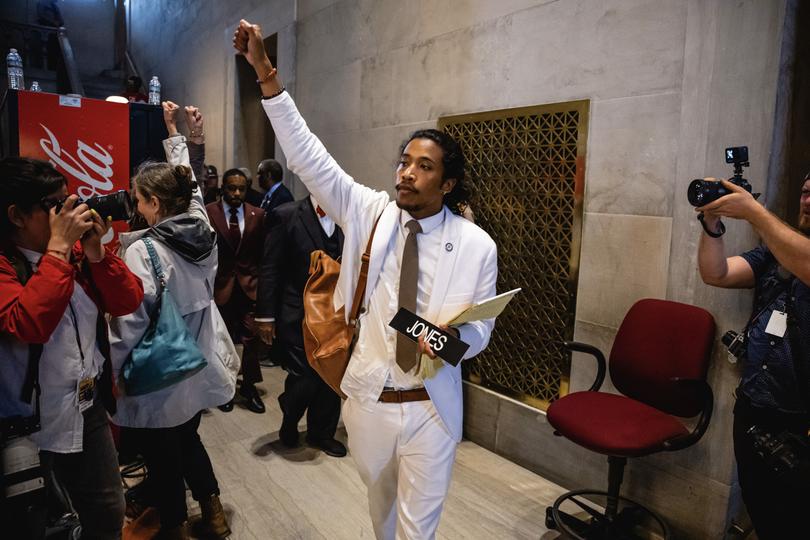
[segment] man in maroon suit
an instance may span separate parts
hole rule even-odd
[[[242,370],[243,380],[239,392],[245,399],[247,408],[256,413],[265,413],[265,407],[255,387],[262,379],[259,363],[258,349],[260,343],[253,333],[253,316],[256,298],[259,267],[262,255],[265,231],[263,210],[244,202],[249,185],[248,179],[240,169],[230,169],[222,175],[221,201],[209,203],[206,207],[211,223],[217,232],[218,252],[218,267],[215,284],[214,297],[234,342],[243,343]],[[233,401],[219,408],[228,413],[233,407]]]

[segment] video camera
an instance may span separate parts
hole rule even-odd
[[[699,207],[706,205],[730,193],[723,185],[721,181],[709,181],[701,179],[695,179],[689,184],[687,193],[688,201],[692,206]],[[731,147],[725,149],[725,162],[734,165],[734,175],[728,181],[752,193],[752,186],[746,179],[742,177],[743,167],[749,166],[747,146]],[[753,198],[758,198],[760,194],[756,193]]]

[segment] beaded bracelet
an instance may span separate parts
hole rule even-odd
[[[256,82],[257,84],[261,84],[267,81],[271,78],[275,76],[277,73],[277,69],[274,67],[264,76],[257,79]]]
[[[265,100],[274,98],[280,95],[284,92],[286,91],[286,87],[282,87],[280,90],[275,93],[268,96],[262,96],[262,99]]]

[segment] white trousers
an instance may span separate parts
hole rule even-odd
[[[348,445],[362,479],[367,486],[370,512],[377,540],[427,540],[434,539],[450,482],[457,444],[444,427],[438,413],[430,400],[401,403],[360,402],[349,398],[344,404],[342,414],[348,437]]]

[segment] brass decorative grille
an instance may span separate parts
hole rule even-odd
[[[462,144],[467,160],[467,181],[476,222],[493,237],[499,249],[498,291],[502,292],[519,287],[523,289],[499,318],[487,350],[465,366],[465,378],[543,409],[556,398],[567,393],[571,358],[561,343],[573,338],[581,233],[585,154],[589,101],[572,102],[441,118],[438,125]]]

